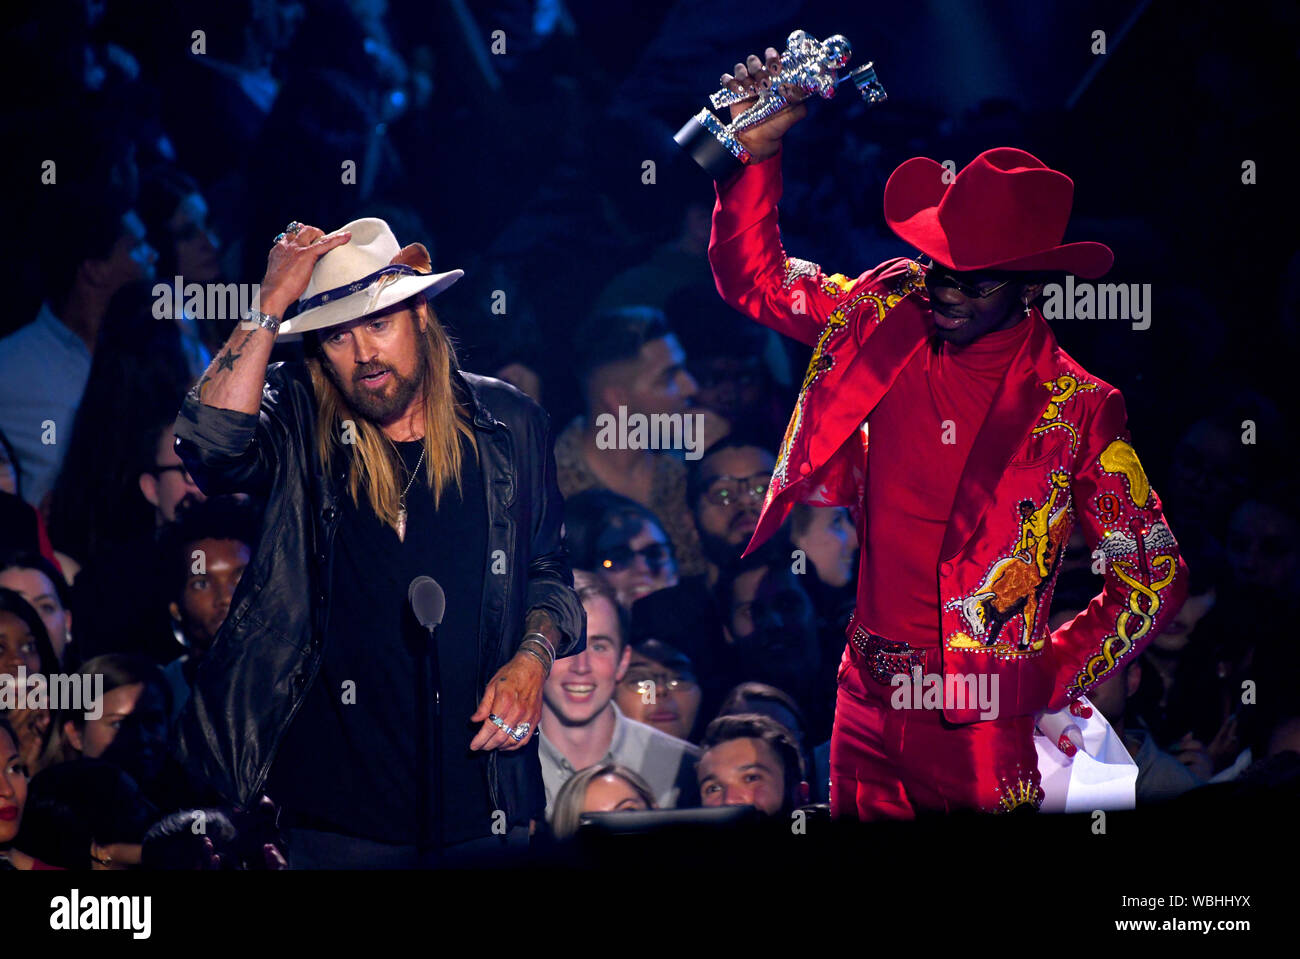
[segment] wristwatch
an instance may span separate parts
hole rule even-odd
[[[245,327],[251,329],[254,325],[270,331],[276,333],[282,321],[279,317],[262,312],[256,309],[250,309],[245,323]]]

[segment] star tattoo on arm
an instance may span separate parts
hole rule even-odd
[[[190,395],[201,402],[204,387],[217,375],[223,371],[232,371],[236,361],[242,356],[242,350],[248,343],[256,331],[249,331],[238,345],[240,352],[236,352],[233,343],[227,343],[222,349],[196,384],[188,391]]]

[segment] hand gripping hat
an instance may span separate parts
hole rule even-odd
[[[892,173],[884,190],[884,214],[889,227],[901,238],[947,268],[961,272],[988,270],[1025,271],[1060,270],[1088,279],[1102,276],[1113,265],[1113,252],[1104,244],[1088,241],[1062,244],[1073,201],[1073,182],[1067,175],[1049,168],[1031,154],[1015,148],[1003,147],[984,151],[947,183],[943,166],[930,158],[918,157],[907,160]]]
[[[449,287],[464,275],[462,269],[433,274],[427,249],[420,242],[401,247],[384,219],[364,218],[347,223],[341,230],[351,232],[351,239],[321,256],[317,262],[307,287],[299,301],[299,312],[280,326],[280,334],[298,334],[347,322],[385,309],[421,292],[431,297]]]

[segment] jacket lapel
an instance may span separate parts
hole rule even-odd
[[[1050,395],[1043,383],[1056,375],[1052,364],[1054,340],[1041,314],[1035,309],[1029,321],[1033,326],[1010,366],[994,397],[988,414],[977,436],[959,482],[940,553],[941,562],[950,559],[966,545],[978,526],[1010,461],[1025,442],[1036,420],[1040,418]]]
[[[771,484],[758,524],[743,555],[748,556],[778,528],[802,494],[797,491],[826,464],[860,426],[915,353],[927,341],[929,318],[928,309],[893,309],[864,343],[846,338],[839,341],[822,373],[805,386],[797,409],[802,425],[786,455],[785,482]]]
[[[482,469],[485,494],[491,499],[495,498],[504,509],[513,504],[517,491],[515,480],[517,470],[513,458],[512,444],[507,425],[496,418],[482,398],[475,384],[465,376],[464,372],[458,370],[459,380],[466,393],[466,401],[470,408],[480,453],[490,458],[493,467]]]
[[[809,421],[818,427],[809,433],[808,460],[813,473],[826,463],[861,424],[891,386],[912,357],[927,341],[929,326],[928,311],[913,308],[893,311],[862,345],[856,345],[852,355],[843,358],[848,363],[838,381],[828,380],[826,387],[809,394]]]

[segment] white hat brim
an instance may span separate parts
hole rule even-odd
[[[300,313],[280,325],[278,334],[281,338],[346,323],[383,310],[421,292],[431,297],[447,289],[464,275],[464,270],[455,269],[444,273],[401,276],[375,290],[375,286],[347,295]]]

